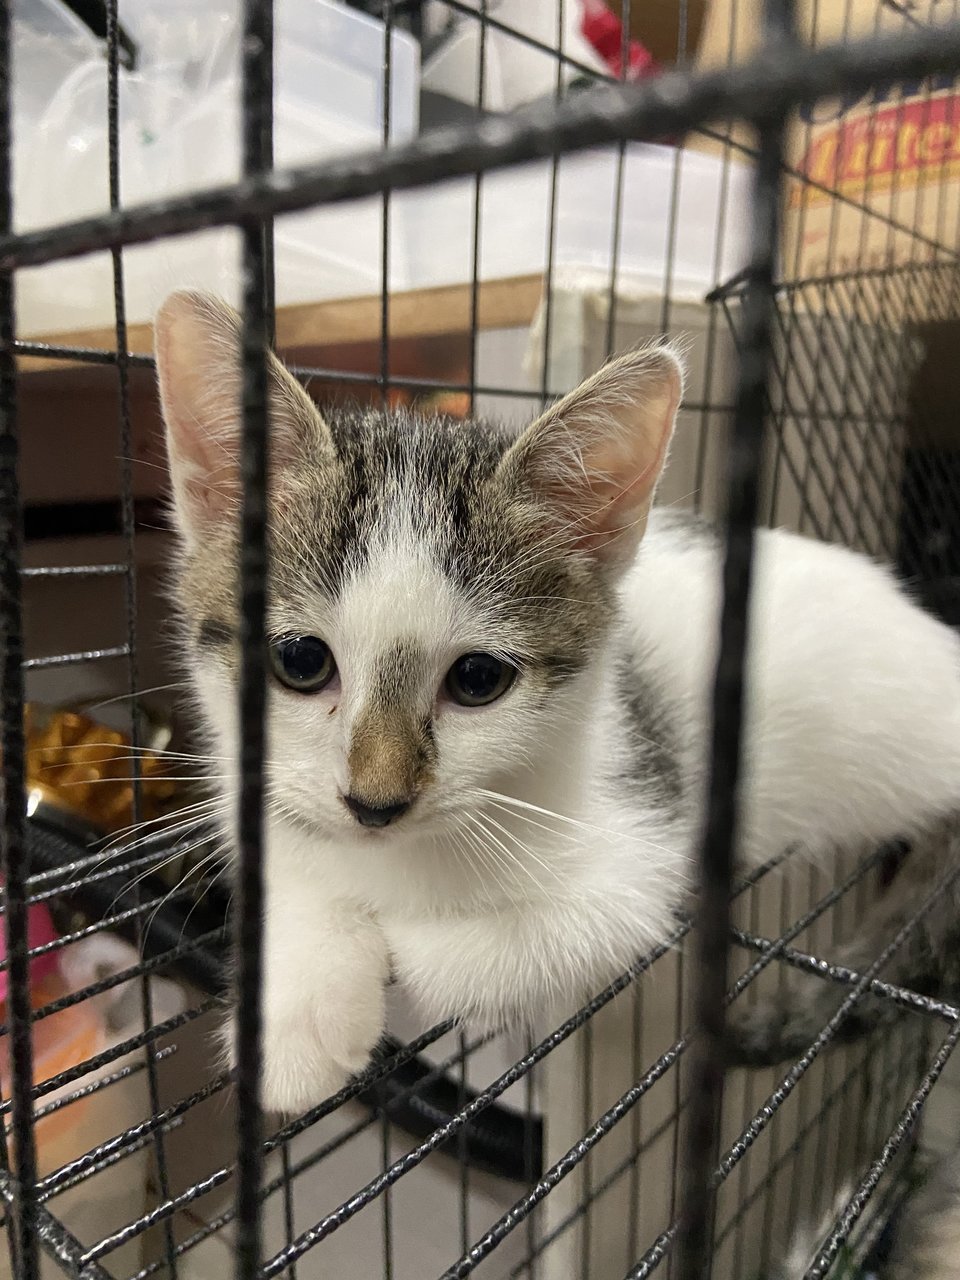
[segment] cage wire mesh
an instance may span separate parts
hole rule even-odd
[[[915,919],[860,973],[829,963],[897,864],[889,848],[849,857],[830,870],[780,860],[742,882],[732,872],[746,615],[755,524],[783,525],[890,561],[941,617],[957,622],[960,574],[954,388],[941,370],[958,322],[957,211],[946,194],[953,161],[946,133],[936,134],[942,181],[918,185],[895,147],[851,182],[840,161],[797,163],[784,138],[814,131],[817,106],[839,102],[838,121],[897,81],[918,89],[911,106],[892,96],[892,120],[957,128],[943,97],[960,65],[960,27],[949,4],[876,3],[874,30],[852,29],[853,0],[817,41],[818,5],[805,8],[797,37],[791,3],[767,0],[760,47],[755,7],[715,4],[705,23],[730,36],[722,57],[704,61],[698,6],[678,3],[670,72],[629,84],[631,3],[621,5],[620,83],[568,51],[570,0],[548,38],[500,15],[492,2],[432,5],[473,41],[475,101],[447,132],[396,141],[397,34],[429,38],[421,4],[370,4],[382,44],[381,149],[288,169],[274,135],[274,16],[272,4],[247,0],[240,14],[241,109],[238,181],[127,207],[120,84],[131,46],[118,0],[105,4],[107,209],[62,225],[26,229],[14,219],[15,5],[7,0],[0,21],[0,442],[0,616],[3,628],[3,906],[7,943],[1,1188],[12,1276],[179,1276],[590,1277],[774,1277],[801,1229],[817,1224],[797,1275],[865,1275],[914,1173],[923,1110],[960,1034],[959,993],[920,994],[876,983]],[[618,350],[656,332],[687,334],[691,375],[662,499],[721,519],[726,551],[708,814],[696,920],[680,915],[674,935],[561,1024],[528,1041],[418,1024],[398,998],[377,1060],[324,1105],[284,1122],[257,1114],[262,827],[265,346],[275,340],[316,398],[427,404],[521,421]],[[147,244],[220,226],[237,228],[244,322],[243,757],[233,910],[242,1034],[237,1080],[228,1081],[211,1046],[225,984],[230,895],[216,875],[215,840],[178,821],[175,802],[191,799],[188,758],[172,801],[165,764],[179,744],[148,694],[177,695],[167,657],[157,655],[165,618],[160,576],[167,535],[155,485],[140,483],[153,402],[149,333],[128,317],[128,289]],[[377,204],[367,248],[377,272],[364,339],[350,337],[348,307],[324,322],[283,304],[284,254],[306,212],[367,196]],[[789,967],[812,968],[837,986],[837,1013],[789,1068],[722,1072],[722,1006],[782,982]],[[108,271],[111,327],[47,325],[18,338],[15,303],[29,311],[29,285],[80,262]],[[28,748],[80,786],[103,766],[103,734],[123,758],[106,842],[64,811],[57,777],[38,778]],[[645,287],[630,283],[638,205],[637,143],[667,139],[655,177],[663,208]],[[456,291],[403,289],[404,219],[427,241],[457,240],[464,252]],[[511,115],[492,106],[491,67],[516,47],[551,61],[544,101]],[[117,466],[112,501],[52,503],[37,466],[73,465],[85,446]],[[132,947],[65,990],[31,983],[30,961],[106,936]],[[690,229],[700,200],[690,153],[701,144],[716,166],[706,243],[708,287],[690,287]],[[593,181],[603,196],[603,252],[577,273],[562,234]],[[843,1020],[868,991],[905,1009],[894,1031],[840,1046]],[[524,219],[523,199],[534,200],[535,257],[507,274],[491,249]],[[78,424],[56,459],[38,424],[45,408]],[[850,146],[874,157],[891,124],[872,117]],[[51,907],[59,936],[36,942],[28,927],[28,907]],[[432,222],[431,190],[457,192],[459,223]],[[84,1038],[86,1010],[109,1008],[114,1033]],[[72,1059],[52,1053],[44,1025],[72,1038]],[[802,228],[819,217],[814,265]],[[794,233],[782,235],[778,208],[785,193]],[[566,167],[586,147],[600,169]],[[746,20],[753,48],[733,48]],[[747,251],[733,270],[730,242]]]

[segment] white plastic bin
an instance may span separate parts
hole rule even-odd
[[[722,161],[715,156],[663,146],[634,144],[627,148],[624,167],[617,280],[643,292],[664,293],[668,284],[674,296],[695,299],[741,267],[746,259],[749,222],[746,216],[749,168],[732,162],[725,181]],[[481,182],[479,274],[481,279],[507,278],[543,272],[548,262],[553,165],[547,160],[488,174]],[[613,147],[561,157],[558,167],[553,262],[556,269],[571,268],[609,278],[613,253],[618,153]],[[469,178],[397,195],[397,210],[406,244],[410,287],[444,285],[471,278],[475,182]],[[672,260],[672,279],[666,280],[667,263]]]
[[[25,137],[37,122],[59,87],[75,67],[97,55],[99,41],[75,14],[58,0],[15,0],[12,7],[15,80],[14,108],[16,137]]]
[[[121,197],[126,206],[235,180],[240,171],[238,0],[174,0],[168,7],[132,0],[123,17],[142,50],[142,70],[121,76]],[[313,162],[328,156],[379,146],[384,135],[384,24],[328,0],[277,0],[275,46],[275,158],[279,165]],[[108,209],[105,65],[100,53],[80,63],[62,85],[32,131],[32,155],[17,196],[19,230],[65,221]],[[287,302],[377,291],[380,286],[380,203],[378,199],[279,219],[277,226],[278,297]],[[213,289],[238,302],[240,277],[236,233],[225,229],[133,249],[124,254],[128,318],[146,321],[169,290],[183,285]],[[112,287],[109,260],[104,256],[47,266],[18,275],[18,307],[21,332],[29,334],[108,325],[112,322]],[[412,136],[417,129],[419,49],[412,37],[395,29],[391,36],[390,138],[399,142]]]

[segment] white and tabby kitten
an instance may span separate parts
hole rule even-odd
[[[292,1110],[321,1100],[363,1064],[383,1029],[385,984],[392,973],[412,990],[430,1019],[451,1015],[490,1027],[556,1010],[611,978],[664,934],[695,873],[707,710],[717,631],[719,548],[709,528],[651,508],[683,388],[679,359],[667,345],[622,355],[513,438],[491,425],[368,411],[322,416],[295,380],[270,358],[272,432],[269,720],[263,1098],[268,1106]],[[850,553],[779,533],[761,534],[751,665],[748,762],[740,840],[743,857],[756,863],[799,841],[813,851],[917,830],[960,798],[960,652],[954,634],[913,606],[885,571]],[[237,758],[237,539],[240,370],[237,316],[211,297],[178,292],[159,311],[155,342],[181,550],[177,580],[185,656],[225,807]]]

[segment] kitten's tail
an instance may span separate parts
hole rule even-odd
[[[862,973],[903,928],[913,922],[907,937],[878,975],[882,980],[927,996],[953,1001],[960,999],[960,874],[949,875],[960,870],[960,819],[955,815],[914,839],[899,873],[862,922],[856,936],[841,948],[836,963]],[[780,990],[749,1005],[738,1000],[728,1015],[729,1065],[768,1066],[801,1054],[833,1015],[850,989],[794,969]],[[902,1016],[903,1007],[891,999],[865,995],[841,1024],[836,1042],[848,1042]],[[933,903],[916,918],[934,894]]]

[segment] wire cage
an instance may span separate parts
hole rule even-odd
[[[309,163],[288,147],[273,72],[283,1],[247,0],[237,7],[238,172],[145,200],[128,199],[131,137],[123,131],[123,70],[138,58],[122,2],[106,0],[102,89],[106,206],[57,225],[25,225],[14,196],[32,138],[17,135],[17,2],[0,8],[0,621],[3,633],[3,905],[6,939],[1,1188],[11,1276],[112,1277],[538,1277],[848,1276],[873,1273],[951,1086],[937,1084],[960,1034],[960,991],[915,992],[878,981],[926,906],[859,972],[831,963],[903,856],[887,847],[822,868],[780,859],[742,881],[734,870],[736,800],[754,528],[768,524],[843,543],[893,564],[935,614],[960,622],[960,538],[951,339],[959,322],[957,215],[948,196],[960,27],[949,4],[876,0],[873,29],[853,29],[850,0],[817,39],[818,8],[768,0],[763,6],[677,3],[667,71],[637,79],[631,71],[632,4],[620,5],[619,75],[570,54],[564,0],[548,36],[491,1],[361,4],[378,41],[380,146]],[[285,1121],[258,1112],[263,834],[266,348],[274,342],[316,399],[428,404],[521,422],[624,347],[657,332],[686,334],[691,372],[661,499],[720,520],[726,543],[708,801],[698,901],[664,942],[562,1023],[524,1041],[445,1024],[426,1029],[392,992],[390,1034],[371,1065],[322,1106]],[[162,578],[169,532],[160,497],[152,355],[140,287],[145,252],[171,245],[166,284],[180,284],[176,245],[198,245],[201,258],[225,243],[243,309],[242,758],[236,870],[229,892],[209,869],[215,845],[177,817],[184,794],[163,761],[189,761],[162,711],[174,701]],[[798,967],[836,985],[836,1012],[796,1060],[781,1068],[724,1070],[723,1011],[734,997],[752,1001]],[[442,129],[403,132],[397,91],[412,47],[456,20],[470,40],[475,94]],[[334,290],[323,317],[289,292],[314,211],[367,226],[374,280],[353,310]],[[811,149],[818,108],[843,125],[866,99],[892,113],[851,137],[872,157],[891,122],[933,123],[922,190],[896,145],[855,178]],[[516,48],[548,60],[548,91],[517,112],[491,106],[494,61]],[[96,937],[125,943],[67,989],[38,985],[33,964]],[[235,1080],[223,1072],[211,1038],[221,1016],[233,938],[241,1045]],[[100,288],[110,323],[36,323],[37,297],[64,298]],[[844,1022],[866,996],[901,1006],[895,1029],[842,1045]],[[65,786],[90,783],[92,768],[117,808],[83,791],[111,839],[93,840]],[[600,255],[578,260],[564,238],[589,196]],[[630,273],[638,226],[655,245],[641,288]],[[53,457],[81,476],[63,497],[45,481]],[[512,236],[532,255],[518,270],[496,257]],[[50,907],[57,936],[34,937],[31,910]],[[451,242],[463,251],[451,284],[437,264]],[[69,1061],[43,1035],[45,1024],[72,1038]],[[107,1034],[90,1031],[84,1015],[110,1006]],[[661,201],[653,234],[644,226],[648,197]],[[414,257],[435,273],[412,288]],[[111,774],[103,741],[123,762]]]

